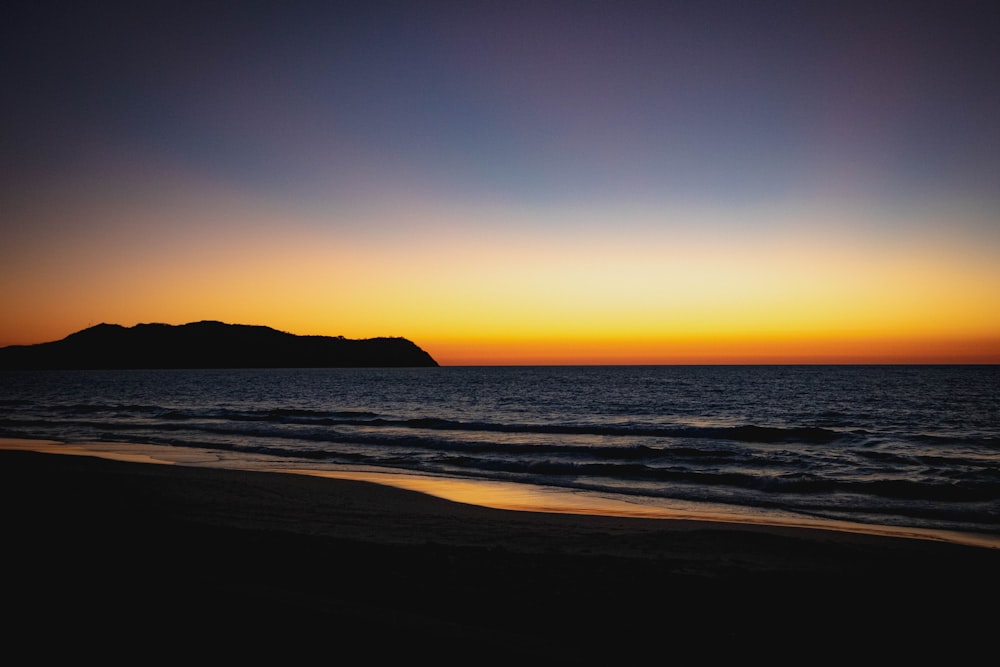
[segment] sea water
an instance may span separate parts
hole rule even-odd
[[[0,372],[0,437],[80,442],[132,443],[211,450],[248,466],[275,469],[400,471],[468,480],[489,480],[628,502],[638,507],[699,507],[1000,536],[1000,366],[537,366],[364,369],[168,370]]]

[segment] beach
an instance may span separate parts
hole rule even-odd
[[[642,657],[653,651],[697,651],[701,658],[768,655],[779,661],[791,647],[810,647],[810,651],[926,656],[939,652],[953,660],[971,659],[993,643],[994,619],[986,608],[1000,591],[1000,550],[932,541],[782,526],[497,510],[373,483],[302,475],[119,461],[92,457],[9,450],[0,452],[5,524],[6,605],[14,614],[8,629],[14,642],[40,634],[54,639],[31,650],[124,658],[138,646],[180,656],[196,650],[207,656],[309,656],[319,649],[334,654],[480,660],[523,657],[573,659]]]

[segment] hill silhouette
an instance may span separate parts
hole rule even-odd
[[[363,339],[321,336],[299,336],[264,326],[230,324],[214,321],[202,321],[182,325],[140,324],[130,327],[103,323],[74,333],[59,341],[0,348],[0,369],[128,369],[151,368],[293,368],[319,367],[427,367],[439,365],[429,354],[407,339],[398,337]]]

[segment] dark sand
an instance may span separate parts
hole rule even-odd
[[[5,649],[14,656],[28,649],[33,663],[67,657],[117,661],[274,659],[286,664],[414,658],[465,664],[571,662],[713,662],[717,658],[805,664],[828,657],[946,659],[953,665],[995,654],[1000,550],[917,540],[814,530],[700,522],[514,512],[454,503],[414,492],[362,482],[304,476],[124,462],[79,456],[0,450],[4,521]]]

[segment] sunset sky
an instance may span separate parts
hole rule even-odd
[[[212,320],[265,325],[298,334],[408,337],[445,365],[529,363],[1000,362],[1000,4],[985,2],[421,2],[173,2],[14,3],[0,12],[0,73],[0,346],[55,340],[93,324]]]

